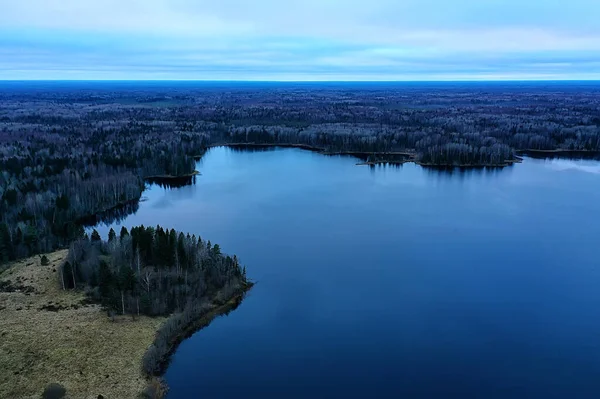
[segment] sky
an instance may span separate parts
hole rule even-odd
[[[600,79],[600,1],[595,0],[191,0],[0,0],[0,80],[47,79],[135,79],[324,81],[469,80],[575,80]]]

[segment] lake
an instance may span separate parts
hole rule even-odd
[[[170,389],[168,398],[453,398],[600,398],[600,161],[525,159],[523,163],[502,169],[438,171],[411,164],[383,167],[356,166],[356,158],[322,155],[296,149],[243,151],[220,147],[211,149],[196,166],[201,173],[195,185],[176,189],[149,187],[136,214],[127,217],[123,225],[159,225],[193,233],[220,245],[224,252],[238,255],[252,279],[258,282],[238,309],[185,340],[176,351],[165,376]],[[98,229],[106,237],[107,226]]]

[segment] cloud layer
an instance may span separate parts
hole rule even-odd
[[[600,4],[590,0],[526,0],[457,0],[453,1],[437,0],[256,0],[252,1],[132,0],[0,0],[0,79],[227,79],[256,80],[406,80],[489,79],[600,79]]]

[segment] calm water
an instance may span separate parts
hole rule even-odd
[[[329,157],[293,149],[252,152],[212,149],[197,166],[202,173],[195,186],[169,190],[152,186],[138,212],[127,219],[124,225],[162,225],[199,234],[240,257],[257,284],[239,308],[181,343],[165,376],[170,387],[169,398],[385,398],[600,398],[600,162],[532,159],[503,171],[435,172],[410,164],[399,168],[355,166],[355,158]]]

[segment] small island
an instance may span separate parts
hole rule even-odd
[[[67,397],[161,398],[168,388],[160,378],[171,354],[182,340],[191,333],[209,324],[212,319],[237,307],[252,285],[237,258],[222,254],[219,245],[170,229],[140,226],[130,229],[122,228],[119,235],[111,229],[108,239],[104,242],[96,231],[73,242],[69,249],[14,262],[0,274],[0,386],[0,397],[40,397],[45,390],[66,390]]]

